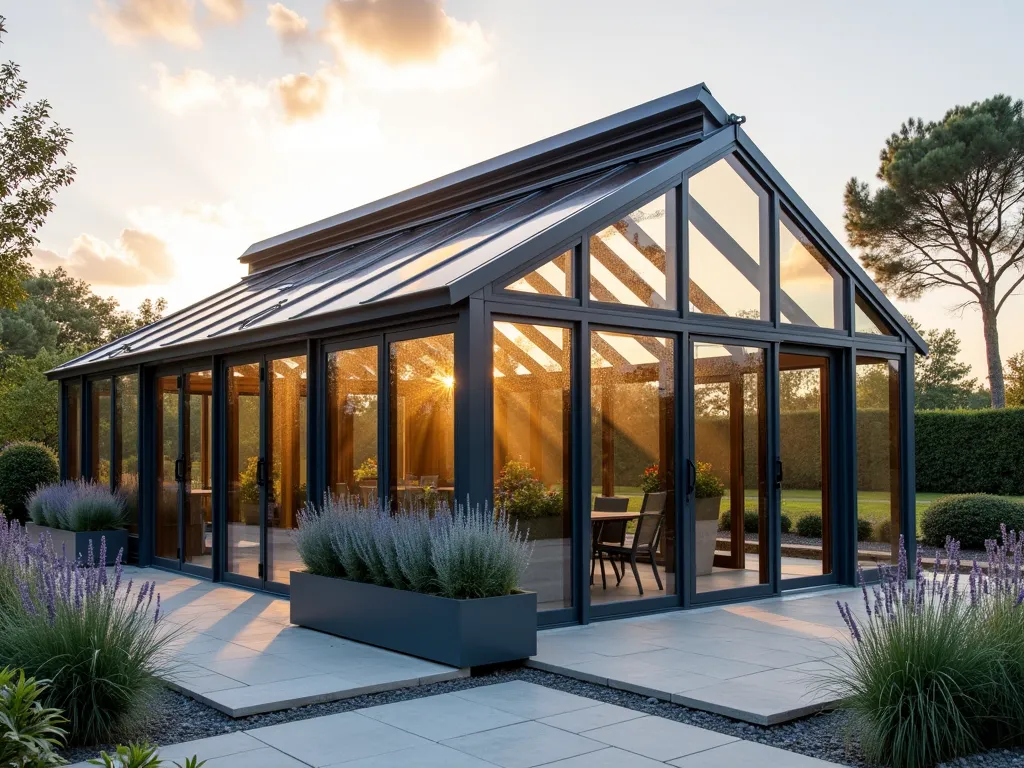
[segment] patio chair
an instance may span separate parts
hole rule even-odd
[[[603,560],[597,546],[602,543],[623,546],[625,541],[627,520],[605,521],[593,526],[592,539],[593,548],[590,580],[593,585],[595,566],[600,561],[603,588],[607,589],[606,578]],[[594,499],[592,510],[602,512],[627,512],[629,501],[628,497],[609,497],[599,496]],[[621,579],[616,564],[612,562],[612,567],[618,583]]]
[[[625,572],[625,563],[629,563],[633,572],[640,596],[644,592],[637,565],[639,556],[649,558],[659,591],[664,589],[657,566],[656,556],[663,520],[663,512],[647,512],[640,515],[637,521],[637,526],[630,546],[618,546],[599,543],[596,548],[602,554],[607,556],[613,562],[618,561],[623,566],[616,585],[620,584]]]
[[[658,492],[645,492],[641,508],[641,513],[664,513],[666,506],[668,493],[664,491]]]
[[[437,489],[439,475],[426,475],[421,477],[419,483],[421,487],[425,488],[429,487]]]

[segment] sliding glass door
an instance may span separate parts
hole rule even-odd
[[[261,588],[287,589],[291,571],[301,566],[294,543],[298,512],[307,500],[307,412],[308,390],[306,355],[299,354],[230,363],[226,367],[226,440],[225,579]]]
[[[213,496],[212,448],[213,442],[212,400],[212,374],[209,369],[172,371],[157,376],[155,383],[155,468],[153,553],[158,565],[186,570],[205,576],[212,576],[213,534],[212,502]]]
[[[693,400],[692,449],[687,460],[686,493],[693,515],[691,552],[694,601],[715,601],[771,592],[771,545],[773,528],[770,523],[767,469],[768,453],[766,366],[767,348],[714,341],[695,341],[691,343],[691,391]]]

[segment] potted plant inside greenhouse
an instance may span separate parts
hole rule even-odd
[[[106,565],[112,565],[119,552],[127,552],[128,536],[125,498],[118,492],[112,492],[107,485],[84,480],[77,480],[39,486],[29,497],[26,503],[30,521],[26,523],[27,534],[35,540],[42,534],[49,534],[56,552],[66,551],[68,557],[86,561],[91,553],[99,553],[104,539],[106,544]]]
[[[299,515],[296,545],[306,570],[291,573],[291,623],[460,668],[513,661],[536,654],[537,594],[519,589],[533,550],[525,534],[505,512],[459,506],[453,511],[441,500],[432,512],[423,505],[394,514],[387,506],[368,505],[327,495],[321,505],[307,504]]]
[[[712,573],[719,523],[719,516],[722,497],[727,489],[722,480],[714,473],[711,463],[697,461],[696,465],[694,487],[694,505],[696,525],[696,575],[701,576]]]
[[[563,496],[560,490],[547,488],[541,480],[537,478],[534,468],[520,460],[511,459],[506,462],[499,475],[494,490],[495,506],[509,516],[532,540],[561,538],[563,529]]]

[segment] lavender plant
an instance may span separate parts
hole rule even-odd
[[[320,507],[308,505],[299,516],[299,528],[296,538],[300,556],[311,573],[335,576],[396,588],[460,598],[486,597],[509,594],[518,586],[533,550],[526,538],[505,514],[459,506],[453,512],[441,501],[432,509],[421,507],[393,514],[388,506],[365,506],[353,501],[335,499],[327,495]]]
[[[147,698],[161,686],[156,676],[163,671],[162,650],[176,635],[161,624],[160,598],[153,582],[124,583],[120,551],[111,574],[102,564],[106,559],[106,540],[101,540],[98,561],[91,549],[83,562],[69,559],[64,552],[55,553],[47,534],[35,544],[17,524],[0,521],[0,664],[22,669],[29,675],[49,681],[44,704],[63,710],[70,744],[108,743],[129,733],[146,710]]]
[[[126,501],[120,493],[112,492],[104,485],[85,480],[76,480],[38,487],[29,497],[26,503],[30,518],[35,524],[72,531],[102,531],[122,528],[126,521]]]
[[[947,538],[945,549],[936,552],[933,571],[924,570],[920,549],[911,579],[902,536],[897,566],[879,566],[879,583],[869,586],[860,572],[862,615],[847,603],[836,602],[853,642],[845,648],[842,660],[827,676],[823,684],[849,709],[866,758],[870,761],[909,768],[932,765],[999,745],[1021,743],[1024,732],[1024,576],[1022,569],[1022,538],[1002,527],[1002,542],[987,541],[987,565],[974,561],[969,573],[963,576],[959,542]]]

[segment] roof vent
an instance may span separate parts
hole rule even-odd
[[[288,301],[283,299],[268,307],[267,307],[247,318],[239,325],[239,329],[243,329],[265,316],[271,314],[276,311]]]

